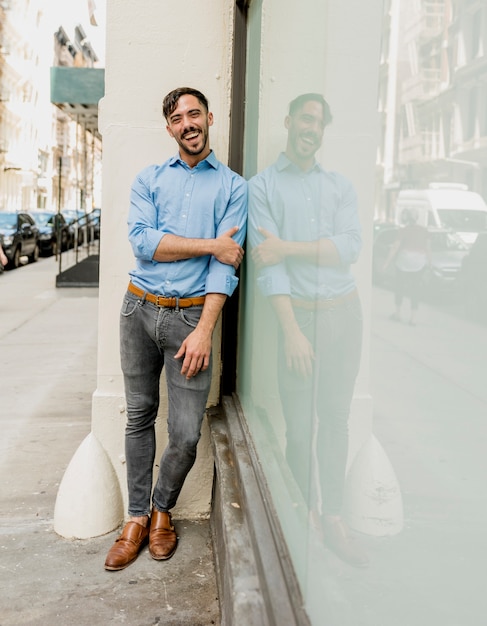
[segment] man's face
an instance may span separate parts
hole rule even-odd
[[[305,162],[312,159],[321,145],[323,136],[324,129],[323,108],[320,102],[308,101],[295,114],[286,117],[285,125],[288,130],[288,137],[287,152],[291,159],[297,162]]]
[[[193,160],[198,157],[205,158],[209,152],[209,142],[208,129],[213,123],[213,117],[212,113],[207,112],[205,108],[195,96],[189,95],[184,95],[179,98],[176,108],[169,116],[167,123],[167,130],[171,137],[175,139],[179,146],[182,158],[186,155]]]

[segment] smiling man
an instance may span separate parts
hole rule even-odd
[[[148,539],[150,555],[157,560],[169,559],[177,548],[177,538],[170,511],[175,505],[187,475],[194,463],[211,381],[211,351],[212,333],[226,298],[232,294],[238,282],[235,272],[243,258],[242,245],[246,234],[247,185],[244,179],[219,162],[210,148],[209,128],[213,123],[213,115],[208,109],[208,101],[202,93],[192,88],[179,88],[169,93],[162,102],[169,135],[175,139],[179,147],[179,153],[161,165],[151,165],[140,172],[132,186],[128,223],[130,240],[136,261],[122,306],[120,324],[121,361],[124,378],[127,413],[125,439],[128,493],[128,522],[107,555],[104,567],[108,570],[121,570],[134,561]],[[165,366],[168,397],[168,444],[160,460],[157,480],[153,490],[152,476],[155,457],[155,422],[159,405],[159,384]]]
[[[259,288],[269,299],[278,319],[279,335],[277,359],[278,382],[283,413],[286,424],[286,460],[309,508],[310,518],[318,522],[318,536],[345,561],[356,566],[367,566],[368,558],[342,518],[341,513],[348,448],[348,421],[354,386],[360,363],[362,325],[361,305],[350,266],[357,261],[361,246],[361,230],[358,217],[356,195],[351,183],[339,173],[323,169],[314,158],[322,143],[325,127],[332,121],[329,105],[320,94],[306,93],[291,101],[284,125],[288,132],[286,149],[272,165],[249,181],[249,235]]]

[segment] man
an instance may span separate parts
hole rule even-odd
[[[106,570],[120,570],[133,562],[148,538],[150,555],[157,560],[170,559],[178,545],[170,511],[175,505],[185,479],[194,462],[211,381],[211,349],[212,333],[226,298],[232,294],[238,282],[235,272],[242,260],[246,225],[247,187],[245,180],[219,162],[210,148],[209,127],[214,123],[206,97],[193,88],[179,88],[169,93],[162,102],[169,135],[175,139],[179,147],[179,153],[162,164],[149,166],[140,172],[132,186],[129,219],[129,238],[136,260],[121,312],[121,358],[127,406],[127,422],[125,439],[128,489],[128,520],[121,535],[109,551],[105,564]],[[168,395],[168,444],[161,458],[157,481],[152,494],[152,476],[155,453],[155,424],[159,403],[159,380],[165,365]]]
[[[321,507],[320,530],[326,542],[342,559],[354,565],[367,565],[367,557],[356,543],[341,516],[342,499],[348,450],[348,417],[360,360],[362,323],[360,303],[349,265],[357,260],[361,245],[361,239],[355,193],[351,183],[338,173],[324,170],[314,158],[321,145],[325,126],[332,120],[329,106],[321,95],[312,93],[300,96],[291,103],[285,123],[288,133],[286,149],[274,164],[249,182],[249,229],[253,260],[257,267],[259,288],[270,300],[279,322],[280,338],[278,350],[278,381],[282,407],[286,423],[286,459],[312,514],[317,515]],[[317,454],[317,481],[313,475],[312,457]],[[316,449],[312,444],[316,434]]]

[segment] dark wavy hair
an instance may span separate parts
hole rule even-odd
[[[162,106],[162,112],[166,121],[176,108],[179,100],[183,95],[191,95],[197,98],[200,103],[204,106],[208,113],[209,108],[209,104],[207,99],[204,94],[194,88],[186,87],[180,87],[169,92],[164,98]]]
[[[331,112],[330,106],[329,105],[321,94],[315,93],[306,93],[297,97],[290,103],[289,108],[289,115],[292,116],[298,112],[307,102],[312,101],[317,102],[321,104],[323,109],[323,116],[324,126],[330,124],[333,118]]]

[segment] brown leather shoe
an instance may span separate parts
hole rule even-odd
[[[108,553],[105,563],[105,569],[113,571],[125,568],[135,560],[145,543],[149,535],[149,529],[148,524],[146,527],[134,521],[129,521],[124,527],[122,533],[112,546]]]
[[[342,519],[334,520],[329,520],[323,519],[322,524],[324,540],[327,546],[345,562],[356,567],[367,567],[369,564],[369,558],[363,549],[353,537],[349,528]]]
[[[149,541],[149,551],[153,559],[160,560],[169,559],[174,553],[177,547],[177,535],[171,519],[171,514],[167,512],[161,512],[154,509],[152,510]]]

